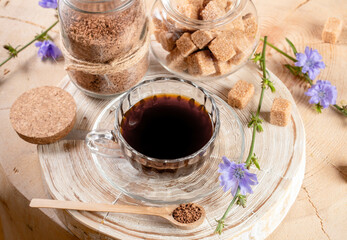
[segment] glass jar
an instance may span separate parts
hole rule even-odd
[[[255,51],[259,41],[258,20],[256,8],[251,0],[156,0],[151,12],[151,16],[154,27],[154,31],[151,40],[151,49],[154,55],[161,65],[169,71],[186,79],[195,80],[212,80],[224,77],[236,71],[245,64]]]
[[[63,44],[63,51],[66,63],[66,69],[71,80],[78,88],[88,95],[99,98],[111,97],[119,94],[129,89],[140,81],[143,77],[148,69],[149,61],[148,57],[149,43],[148,18],[146,17],[145,2],[142,0],[60,0],[58,8],[61,25],[61,32]]]

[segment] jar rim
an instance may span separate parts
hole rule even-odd
[[[122,11],[126,9],[132,5],[135,0],[120,0],[121,4],[116,4],[115,7],[108,9],[110,10],[104,11],[89,11],[81,8],[76,5],[76,3],[83,4],[103,4],[115,2],[115,0],[63,0],[64,3],[74,10],[82,13],[93,14],[103,14],[113,12]]]
[[[195,28],[213,28],[221,26],[233,20],[237,17],[239,16],[246,6],[249,0],[237,0],[233,2],[233,6],[226,14],[219,18],[212,20],[202,20],[189,18],[182,14],[172,5],[171,0],[160,0],[164,8],[171,17],[177,20],[181,23],[187,26]]]

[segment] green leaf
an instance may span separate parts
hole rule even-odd
[[[248,198],[244,195],[239,194],[238,197],[236,204],[242,206],[244,208],[246,207],[247,199]]]
[[[322,105],[321,107],[320,103],[317,104],[316,103],[314,108],[318,113],[322,113]]]
[[[286,39],[286,40],[289,45],[292,49],[295,56],[297,53],[297,51],[293,43],[287,38]]]
[[[274,93],[276,90],[274,86],[272,81],[269,81],[268,84],[269,88],[270,88],[272,93]]]
[[[257,132],[263,132],[263,129],[261,124],[257,124]]]
[[[9,55],[13,57],[17,57],[18,54],[17,49],[19,47],[15,48],[10,44],[8,44],[3,46],[4,48],[4,49],[8,50]]]
[[[46,32],[44,35],[42,31],[41,33],[36,35],[35,38],[37,38],[38,41],[52,40],[52,39]]]
[[[258,162],[258,159],[254,153],[253,156],[251,158],[252,163],[256,166],[258,170],[260,170],[260,166]]]
[[[255,53],[253,58],[251,60],[255,63],[256,63],[261,60],[261,54],[259,53]]]

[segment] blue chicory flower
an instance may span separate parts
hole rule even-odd
[[[315,50],[311,49],[313,48],[306,47],[305,49],[305,53],[296,53],[297,62],[295,62],[295,66],[302,67],[302,72],[304,73],[308,73],[309,78],[313,80],[315,79],[320,72],[320,69],[324,69],[325,65],[323,61],[322,61],[322,57],[315,48]]]
[[[234,197],[239,186],[240,188],[240,194],[245,195],[248,193],[254,193],[250,185],[254,185],[258,184],[257,178],[256,174],[250,173],[248,169],[245,168],[245,163],[237,164],[235,162],[231,162],[227,157],[223,157],[223,163],[220,162],[218,172],[222,174],[219,176],[220,184],[225,192],[230,190]]]
[[[329,81],[325,81],[319,80],[315,84],[311,86],[305,94],[306,95],[311,97],[309,101],[310,104],[318,104],[318,103],[324,108],[330,107],[328,106],[336,104],[337,95],[337,91],[336,87],[332,85]]]
[[[39,3],[40,6],[44,8],[51,8],[56,9],[58,4],[57,5],[57,0],[40,0]]]
[[[38,54],[39,58],[40,56],[42,60],[46,58],[51,58],[55,60],[59,58],[62,54],[60,50],[53,42],[49,40],[46,40],[42,42],[40,41],[36,42],[34,46],[39,47]]]

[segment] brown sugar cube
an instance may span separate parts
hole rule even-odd
[[[194,43],[199,49],[203,49],[206,46],[215,38],[215,34],[214,33],[210,31],[198,30],[199,31],[195,31],[191,36],[191,38]]]
[[[213,20],[217,19],[221,17],[225,14],[225,10],[220,8],[218,4],[216,2],[212,1],[210,1],[201,12],[200,14],[203,20]]]
[[[255,37],[257,30],[257,24],[255,16],[251,13],[248,13],[242,17],[244,25],[244,31],[246,35],[247,38],[252,39]]]
[[[177,5],[177,9],[180,13],[189,18],[194,19],[198,19],[199,17],[200,8],[194,5],[189,3],[184,3],[186,4],[179,4]]]
[[[176,46],[176,41],[178,38],[178,36],[174,33],[165,32],[161,32],[159,36],[160,42],[164,50],[165,49],[167,51],[172,51]]]
[[[176,42],[177,47],[180,51],[183,56],[186,57],[198,49],[195,45],[191,39],[191,34],[187,32],[183,34]]]
[[[243,52],[238,52],[235,56],[228,61],[229,63],[233,65],[237,65],[241,63],[244,59],[246,56],[247,55]]]
[[[254,88],[253,84],[247,82],[242,80],[239,80],[232,88],[229,92],[228,95],[228,104],[233,107],[237,108],[242,109],[246,106],[252,97],[254,93]]]
[[[207,76],[216,73],[216,70],[214,66],[214,62],[210,53],[208,50],[203,50],[205,51],[200,51],[195,53],[191,55],[187,58],[188,68],[188,72],[192,75],[196,75]]]
[[[169,67],[176,70],[180,71],[184,71],[187,70],[188,66],[185,57],[182,56],[178,48],[177,47],[167,55],[166,60]]]
[[[322,34],[322,39],[324,42],[329,43],[335,44],[337,41],[340,34],[341,34],[342,28],[343,23],[341,19],[333,17],[329,17],[327,21],[324,26],[324,28]]]
[[[244,31],[245,29],[244,23],[242,17],[239,17],[237,18],[232,22],[231,27],[233,30]]]
[[[228,0],[211,0],[215,2],[216,2],[221,9],[226,9],[228,2]]]
[[[230,35],[230,36],[232,39],[232,43],[235,50],[237,54],[242,53],[240,52],[245,52],[250,48],[250,44],[251,44],[243,32],[234,30]]]
[[[160,43],[161,43],[161,40],[160,35],[162,32],[162,30],[154,30],[154,35],[156,40]]]
[[[233,57],[236,53],[236,52],[233,47],[231,37],[225,34],[220,34],[222,35],[218,35],[208,46],[208,47],[216,58],[217,60],[222,61],[227,61]]]
[[[232,65],[230,61],[224,62],[216,60],[215,61],[216,75],[224,75],[230,72],[232,68],[233,65]]]
[[[285,126],[289,123],[291,115],[291,102],[285,99],[279,98],[275,98],[275,99],[272,106],[270,116],[270,123],[274,125],[281,126]]]

